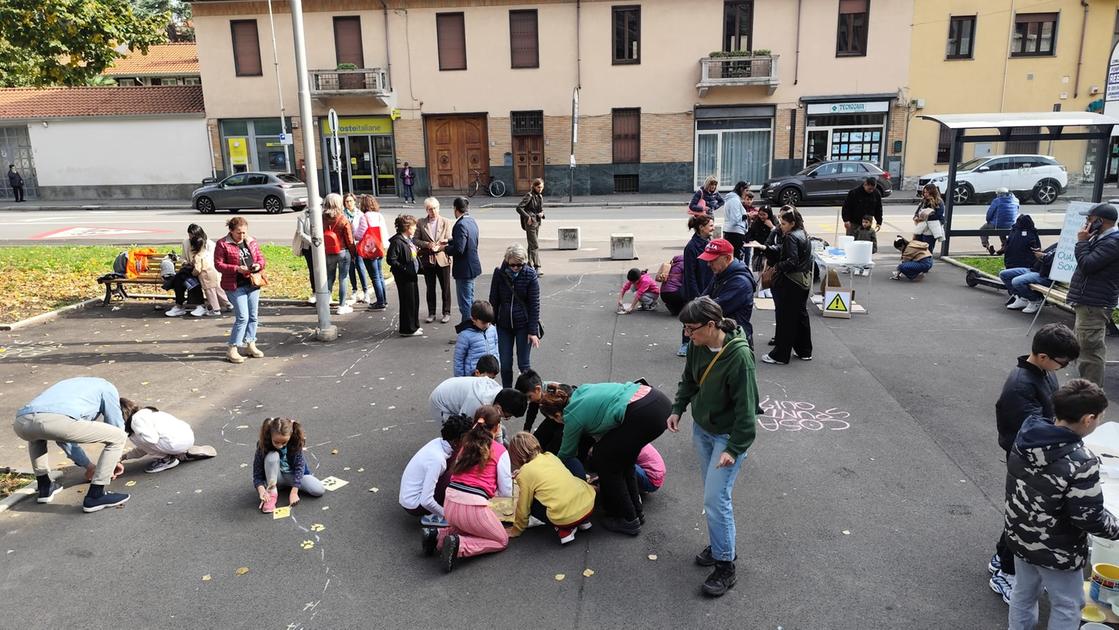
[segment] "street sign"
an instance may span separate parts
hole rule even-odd
[[[334,108],[331,108],[328,113],[328,123],[329,129],[332,134],[337,134],[339,130],[340,126],[338,114]]]
[[[1059,238],[1054,260],[1049,276],[1052,281],[1066,283],[1070,282],[1077,266],[1075,255],[1075,246],[1077,242],[1077,234],[1085,223],[1086,217],[1080,216],[1080,212],[1092,208],[1095,204],[1084,202],[1070,202],[1066,211],[1064,223]]]
[[[292,137],[288,134],[282,132],[279,137],[279,145],[292,145],[293,141]]]

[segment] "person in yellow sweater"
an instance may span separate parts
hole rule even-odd
[[[509,451],[511,467],[519,489],[516,499],[513,525],[507,529],[510,537],[519,536],[527,526],[530,514],[545,523],[553,526],[562,545],[574,541],[576,530],[587,530],[591,528],[590,517],[594,507],[595,489],[586,482],[572,475],[557,456],[549,452],[543,452],[540,443],[530,432],[520,432],[513,436],[509,444]]]

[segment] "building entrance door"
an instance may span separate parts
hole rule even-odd
[[[536,135],[532,136],[517,136],[513,138],[514,183],[516,192],[521,193],[528,192],[532,182],[535,178],[543,178],[544,171],[543,158],[544,143],[543,136]]]
[[[348,190],[356,195],[365,194],[375,194],[374,165],[371,145],[369,136],[347,136],[345,140],[346,154],[345,158],[347,163],[350,183]]]
[[[466,189],[474,177],[474,172],[479,171],[487,177],[489,163],[487,122],[484,115],[466,115],[462,116],[430,116],[425,119],[426,129],[428,165],[433,189],[440,191],[461,191]]]

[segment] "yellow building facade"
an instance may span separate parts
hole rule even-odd
[[[914,5],[908,89],[909,119],[904,168],[909,191],[919,175],[948,169],[947,137],[936,123],[916,118],[921,114],[987,113],[992,112],[1094,111],[1102,105],[1108,59],[1119,30],[1119,0],[916,0]],[[1070,184],[1079,183],[1092,169],[1084,166],[1095,149],[1083,141],[1052,142],[1008,142],[965,145],[962,161],[979,155],[1009,153],[1038,153],[1054,157],[1068,169]],[[1114,181],[1116,158],[1109,159],[1110,178]],[[1109,149],[1115,157],[1115,142]]]

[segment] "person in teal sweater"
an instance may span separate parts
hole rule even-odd
[[[679,432],[681,414],[690,406],[693,419],[693,442],[697,452],[704,486],[704,504],[710,543],[695,559],[698,565],[716,567],[703,584],[703,591],[711,596],[719,597],[735,584],[736,534],[732,500],[733,484],[748,450],[755,438],[755,423],[758,395],[754,357],[743,330],[733,319],[725,318],[719,305],[708,297],[701,297],[686,304],[678,317],[690,339],[685,366],[667,424],[668,431]]]
[[[563,425],[563,437],[558,456],[566,464],[578,455],[580,442],[587,435],[597,440],[589,457],[590,466],[599,476],[601,504],[606,515],[599,522],[609,530],[634,536],[639,535],[644,516],[634,469],[639,451],[665,431],[671,402],[665,394],[647,385],[639,383],[602,383],[581,385],[574,390],[565,386],[550,386],[541,397],[540,409],[544,415]]]

